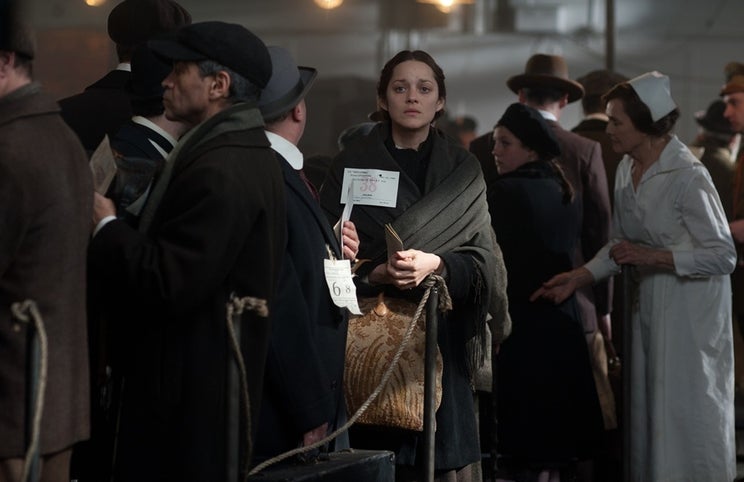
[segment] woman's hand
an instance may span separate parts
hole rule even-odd
[[[583,267],[556,275],[546,282],[530,296],[530,301],[535,301],[541,298],[551,301],[556,304],[560,304],[575,292],[575,290],[589,284],[593,281],[593,277],[589,271]]]
[[[424,252],[417,250],[406,250],[397,252],[387,263],[378,265],[369,275],[369,279],[372,284],[390,284],[402,290],[411,289],[419,285],[429,274],[434,273],[441,274],[443,267],[443,263],[440,257],[434,254]]]
[[[672,253],[668,251],[656,249],[625,241],[621,241],[611,247],[609,254],[616,264],[620,265],[647,266],[660,267],[668,269],[674,269],[674,262]]]
[[[344,259],[355,261],[359,250],[359,243],[360,245],[358,234],[354,223],[350,221],[344,221],[342,228],[342,233],[343,247],[342,245]]]

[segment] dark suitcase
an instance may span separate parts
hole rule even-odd
[[[355,450],[329,453],[327,459],[322,459],[313,463],[300,465],[285,462],[269,467],[265,470],[248,478],[249,482],[308,482],[312,481],[333,482],[394,482],[395,478],[394,452],[385,451]]]

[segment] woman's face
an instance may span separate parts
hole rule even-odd
[[[609,120],[606,131],[609,136],[612,143],[612,147],[615,152],[625,154],[631,152],[643,142],[647,136],[635,128],[630,118],[626,113],[623,102],[619,99],[612,99],[607,103],[606,110]]]
[[[497,169],[500,174],[505,174],[513,171],[528,162],[537,159],[536,153],[531,149],[525,147],[519,139],[507,128],[503,126],[497,126],[494,130],[493,138],[495,143],[492,152],[495,159]]]
[[[385,99],[379,99],[380,106],[388,111],[393,126],[413,131],[427,129],[433,120],[436,113],[444,107],[444,99],[439,98],[439,90],[432,70],[426,63],[414,60],[408,60],[397,65],[394,69],[389,83],[386,89]]]

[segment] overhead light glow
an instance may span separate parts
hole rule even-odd
[[[439,10],[444,13],[448,13],[452,11],[453,7],[462,4],[470,4],[474,3],[474,0],[416,0],[420,3],[432,4]]]
[[[321,8],[330,10],[339,7],[343,2],[343,0],[314,0],[315,3]]]
[[[97,7],[102,5],[107,1],[105,0],[84,0],[85,2],[88,6]]]

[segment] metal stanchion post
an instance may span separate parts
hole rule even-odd
[[[240,432],[241,428],[240,405],[240,377],[237,364],[230,353],[228,351],[227,358],[227,384],[226,388],[227,400],[227,413],[226,422],[227,447],[226,460],[227,465],[226,472],[227,482],[238,482],[240,479],[240,468],[241,460],[240,453],[241,449]],[[240,323],[234,323],[235,334],[240,347],[241,331]]]
[[[437,287],[432,287],[427,304],[425,358],[424,405],[424,482],[430,482],[434,481],[435,453],[435,440],[436,412],[435,408],[436,380],[436,367],[439,293]]]
[[[627,482],[631,481],[631,402],[632,339],[633,289],[632,291],[631,267],[627,265],[622,265],[623,299],[624,306],[623,315],[623,350],[622,373],[623,412],[622,435],[623,444],[622,449],[623,471],[623,480]]]
[[[39,379],[41,360],[41,351],[39,338],[33,324],[28,323],[28,348],[27,357],[28,374],[26,392],[27,405],[26,418],[26,427],[27,443],[31,444],[33,437],[34,418],[37,410],[37,400],[40,395],[39,388]],[[39,469],[39,448],[37,445],[32,456],[32,460],[28,474],[28,478],[23,482],[37,482],[40,476]]]

